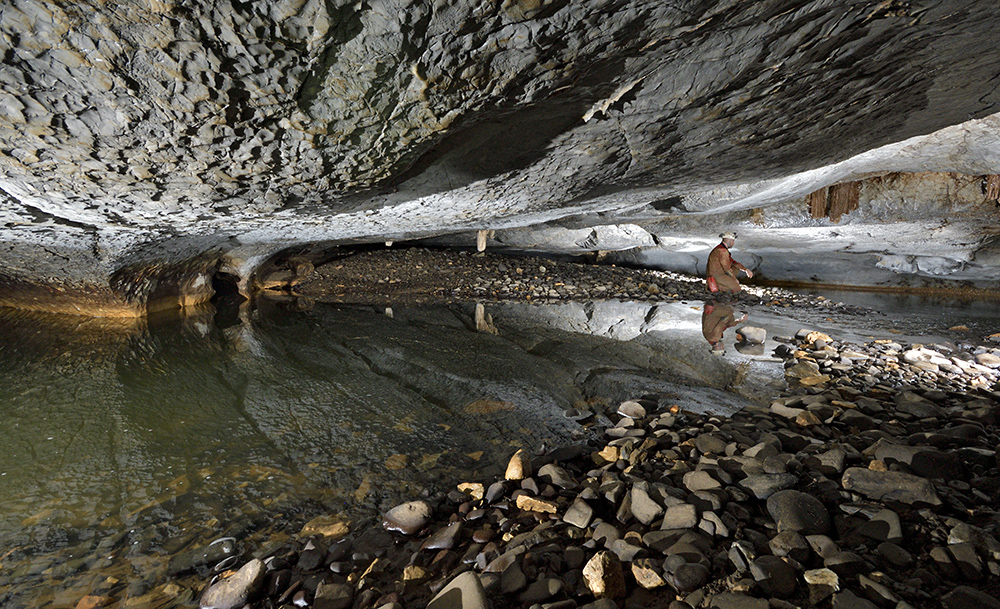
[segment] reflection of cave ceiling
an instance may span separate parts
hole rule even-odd
[[[678,215],[742,211],[786,205],[771,216],[776,227],[797,222],[787,204],[827,184],[883,172],[1000,173],[1000,120],[988,117],[1000,112],[1000,53],[992,41],[1000,16],[987,0],[842,1],[642,0],[365,1],[126,0],[122,2],[14,0],[0,8],[0,245],[5,251],[0,287],[36,285],[39,302],[68,292],[98,302],[138,303],[183,284],[193,299],[218,259],[239,275],[281,248],[316,241],[382,241],[538,225],[594,226],[636,221],[655,233],[716,233],[708,222],[676,223]],[[989,214],[992,204],[972,201],[970,216]]]

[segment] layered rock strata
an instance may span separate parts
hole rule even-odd
[[[461,2],[283,0],[264,4],[238,1],[126,2],[17,0],[0,9],[0,243],[4,248],[2,303],[53,310],[128,314],[206,298],[188,285],[219,270],[244,281],[263,259],[282,249],[326,241],[380,242],[483,229],[504,229],[567,221],[606,226],[630,218],[748,209],[800,197],[833,183],[887,171],[956,171],[971,175],[997,174],[995,56],[981,45],[996,30],[995,6],[982,0],[938,2],[735,1],[529,0],[477,5]],[[208,256],[208,274],[175,275]]]

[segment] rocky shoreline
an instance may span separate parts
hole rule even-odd
[[[963,343],[954,348],[887,341],[848,344],[805,330],[783,339],[775,353],[784,360],[788,389],[767,407],[748,408],[728,418],[697,414],[654,394],[621,403],[614,426],[599,431],[601,439],[535,454],[517,451],[503,476],[495,480],[457,481],[448,492],[431,493],[388,511],[380,525],[352,529],[333,518],[310,523],[297,538],[258,550],[255,557],[205,585],[201,607],[312,607],[316,609],[471,609],[475,608],[604,609],[631,607],[742,609],[829,607],[839,609],[1000,607],[1000,465],[997,458],[1000,350]]]
[[[263,278],[264,284],[287,289],[323,302],[377,304],[410,304],[463,302],[471,300],[556,302],[565,300],[616,299],[639,301],[671,301],[703,298],[708,294],[703,279],[672,272],[632,268],[601,263],[596,256],[578,260],[564,260],[534,256],[410,247],[406,248],[338,251],[330,255],[331,259],[318,266],[295,267],[298,259],[291,258],[270,274],[274,279]],[[765,292],[760,288],[748,287],[749,297],[758,298]]]
[[[307,307],[315,303],[380,305],[385,307],[468,302],[528,302],[547,304],[571,301],[608,300],[625,300],[652,304],[703,300],[713,296],[706,288],[704,278],[679,273],[606,264],[596,255],[567,260],[533,256],[462,250],[407,247],[403,248],[335,250],[313,265],[294,257],[280,263],[261,280],[266,296],[306,300],[296,305]],[[870,325],[884,328],[888,321],[897,326],[902,320],[886,320],[874,311],[776,287],[744,285],[742,294],[729,300],[743,307],[759,306],[778,311],[793,311],[801,318],[827,319],[846,315],[855,325],[874,315],[883,321]],[[915,327],[899,329],[917,332],[924,329]]]

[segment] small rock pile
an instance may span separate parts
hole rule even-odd
[[[862,346],[841,344],[818,332],[802,331],[781,343],[775,352],[784,359],[788,390],[768,407],[750,407],[728,418],[693,413],[654,395],[622,403],[602,440],[535,455],[517,451],[502,478],[491,483],[470,482],[396,507],[385,514],[382,525],[339,540],[314,536],[272,549],[206,590],[202,607],[312,607],[316,609],[478,609],[482,608],[585,609],[645,608],[778,609],[798,607],[1000,609],[1000,506],[999,351],[965,345],[955,348],[876,341]]]

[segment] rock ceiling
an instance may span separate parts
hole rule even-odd
[[[527,247],[611,249],[653,243],[661,251],[706,248],[722,224],[745,226],[769,258],[779,262],[802,230],[848,232],[855,252],[881,248],[883,269],[997,279],[996,204],[984,194],[984,176],[1000,173],[1000,48],[992,43],[1000,15],[987,0],[846,1],[842,0],[476,0],[276,0],[265,3],[233,0],[8,0],[0,9],[0,303],[111,315],[139,311],[153,301],[196,302],[210,294],[211,275],[220,269],[245,280],[262,261],[282,250],[314,243],[377,242],[420,238],[467,239],[472,230],[491,229],[498,244]],[[831,184],[862,179],[860,208],[837,220],[811,217],[805,196]],[[933,262],[919,259],[928,228],[948,221]]]

